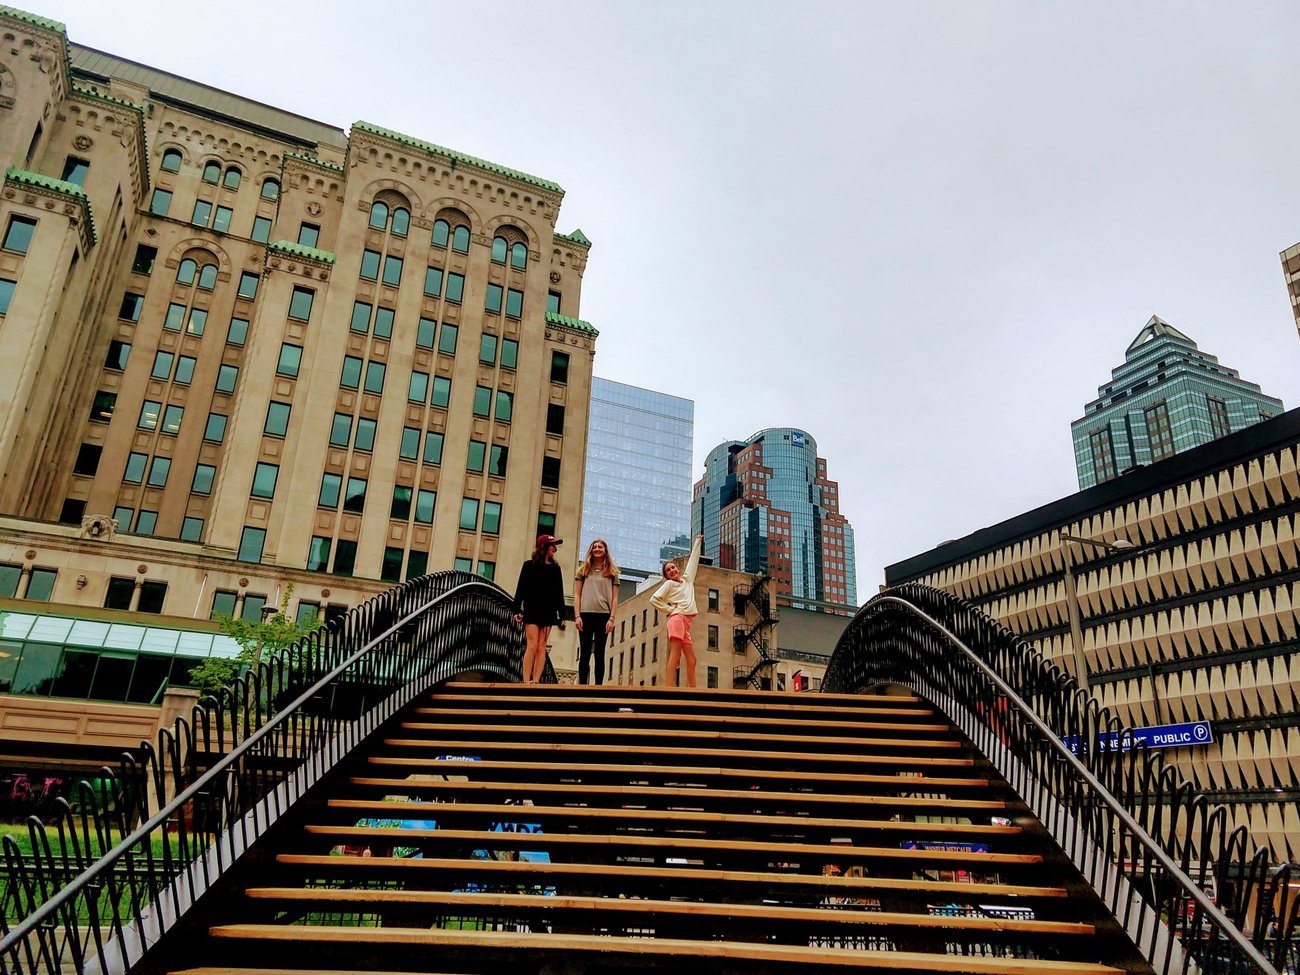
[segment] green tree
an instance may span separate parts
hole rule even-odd
[[[324,621],[314,617],[303,623],[299,623],[287,614],[293,591],[292,583],[285,586],[277,611],[263,620],[253,621],[222,615],[217,616],[217,623],[223,634],[233,639],[242,648],[235,658],[210,657],[191,672],[192,685],[201,691],[214,692],[230,684],[244,667],[256,667],[266,652],[287,647],[322,626]]]

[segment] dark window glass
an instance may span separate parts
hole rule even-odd
[[[307,571],[314,571],[323,572],[327,571],[331,547],[331,539],[315,535],[310,541],[306,567]]]
[[[50,599],[57,574],[56,570],[37,568],[33,568],[30,573],[29,581],[26,599],[37,601],[46,601]]]
[[[351,433],[353,416],[347,414],[336,413],[333,419],[329,441],[332,446],[347,447],[351,439]]]
[[[260,562],[262,556],[266,534],[266,530],[249,526],[245,526],[242,532],[236,558],[240,561],[253,562]]]
[[[210,291],[214,289],[217,282],[218,274],[218,269],[216,265],[212,264],[205,264],[200,270],[198,285],[199,289]]]
[[[22,574],[22,565],[7,564],[0,564],[0,598],[16,598],[18,588]]]
[[[161,171],[174,173],[180,171],[182,160],[182,155],[180,151],[175,149],[169,149],[164,152],[160,167]]]
[[[236,346],[243,346],[246,341],[249,324],[248,320],[236,317],[232,317],[228,330],[226,341],[229,344]]]
[[[132,267],[132,272],[146,275],[151,275],[156,259],[157,249],[146,244],[138,244],[133,260]]]
[[[304,601],[300,601],[296,611],[296,622],[301,626],[313,626],[316,622],[320,614],[320,607],[318,603]]]
[[[445,354],[454,355],[456,351],[458,334],[458,326],[444,322],[441,326],[438,351]]]
[[[300,245],[312,248],[318,248],[320,230],[319,226],[306,222],[301,223],[297,241]]]
[[[518,341],[511,339],[502,339],[501,348],[500,364],[502,368],[514,370],[517,366],[518,346]]]
[[[226,415],[209,412],[205,428],[203,439],[209,442],[219,443],[223,442],[228,420]]]
[[[277,364],[277,374],[293,378],[299,375],[303,351],[302,347],[288,343],[282,343]]]
[[[327,472],[323,474],[318,499],[318,506],[332,509],[337,508],[342,488],[342,475]]]
[[[363,388],[366,393],[382,394],[386,371],[385,363],[371,361],[367,364]]]
[[[1231,430],[1228,410],[1226,401],[1219,397],[1207,395],[1207,404],[1210,416],[1212,436],[1216,439],[1227,435]]]
[[[419,320],[417,330],[417,339],[416,344],[418,348],[431,349],[434,347],[434,340],[436,328],[436,324],[433,320],[421,317]]]
[[[74,474],[93,477],[97,472],[103,449],[101,445],[82,443],[79,448],[73,471]]]
[[[377,424],[375,420],[367,418],[358,418],[356,425],[356,432],[353,445],[356,450],[360,451],[369,452],[373,450]]]
[[[250,495],[253,497],[269,499],[274,497],[278,478],[279,466],[277,465],[260,462],[256,464]]]
[[[252,241],[264,244],[268,242],[272,227],[272,222],[269,218],[262,216],[255,216],[250,235]]]
[[[81,499],[65,498],[59,518],[60,523],[69,524],[80,524],[85,514],[86,501]]]
[[[515,242],[511,248],[511,266],[516,269],[526,269],[527,263],[527,246],[522,242]]]
[[[440,466],[442,459],[444,437],[441,433],[430,431],[425,434],[424,442],[423,461],[428,464]]]
[[[478,522],[479,500],[472,498],[463,498],[460,513],[459,527],[463,530],[472,531],[477,530]]]
[[[207,495],[211,493],[215,477],[216,468],[212,465],[198,464],[195,469],[191,487],[191,492],[196,494]]]
[[[508,243],[504,237],[497,236],[493,239],[491,247],[491,261],[494,263],[504,264],[506,260],[508,247]]]
[[[1165,403],[1159,403],[1144,409],[1144,415],[1150,446],[1152,460],[1159,460],[1174,454],[1172,433],[1167,409]]]
[[[264,433],[276,436],[286,436],[291,410],[290,404],[273,401],[269,403],[264,428]]]
[[[100,422],[105,423],[110,422],[114,412],[117,396],[115,392],[97,391],[93,400],[89,418],[90,422]]]
[[[483,441],[471,440],[469,444],[466,464],[468,472],[480,473],[484,471],[486,460],[486,445]]]
[[[489,387],[477,386],[475,390],[473,409],[474,416],[484,417],[488,417],[490,414],[492,391]]]
[[[551,362],[550,381],[554,383],[567,384],[568,379],[569,361],[569,354],[564,352],[553,351]]]
[[[363,513],[367,487],[367,480],[362,478],[349,477],[347,482],[346,491],[343,501],[344,512]]]
[[[139,484],[143,481],[148,455],[140,452],[130,452],[128,456],[123,475],[123,481],[126,483]]]
[[[515,289],[508,289],[506,299],[506,316],[514,318],[521,318],[522,312],[523,292]]]
[[[404,261],[400,258],[389,255],[385,258],[382,281],[385,285],[393,287],[398,287],[400,283]]]
[[[428,385],[429,377],[427,373],[417,371],[413,371],[410,378],[408,393],[408,400],[412,402],[424,403],[428,394]]]
[[[537,527],[536,534],[554,534],[556,526],[556,515],[551,512],[538,512]]]
[[[2,246],[4,250],[26,254],[32,241],[37,221],[23,216],[14,215],[10,218]]]
[[[434,222],[431,238],[431,243],[436,246],[442,247],[446,247],[448,243],[450,234],[450,224],[445,220],[439,219]]]
[[[290,302],[288,318],[307,322],[310,318],[314,297],[314,291],[300,286],[294,286]]]
[[[124,371],[128,361],[131,348],[131,344],[118,340],[111,340],[105,362],[105,368],[116,371]]]
[[[501,285],[493,283],[489,283],[487,287],[485,303],[485,310],[492,313],[500,313],[502,307],[503,289]]]
[[[491,448],[487,473],[492,476],[505,477],[507,472],[509,450],[507,446],[494,444]]]
[[[407,560],[406,579],[408,580],[425,575],[427,571],[428,557],[428,553],[415,551],[411,551],[408,556]]]
[[[201,541],[204,523],[202,518],[186,516],[183,520],[180,535],[180,539],[184,541],[197,542]]]
[[[503,390],[498,390],[496,395],[495,417],[498,421],[509,423],[512,418],[513,394]]]
[[[558,488],[560,484],[560,474],[561,462],[559,457],[545,456],[542,463],[541,486],[549,488]]]
[[[208,183],[215,184],[219,181],[221,170],[220,164],[214,161],[210,161],[204,165],[202,176],[203,181]]]
[[[141,535],[148,536],[152,536],[155,532],[157,520],[157,511],[142,510],[137,514],[135,529],[135,533]]]
[[[427,267],[424,288],[424,293],[429,296],[436,297],[441,293],[443,275],[443,271],[439,268],[431,267]]]
[[[411,509],[411,502],[413,491],[411,487],[403,485],[395,485],[390,506],[390,519],[405,520],[409,518]]]
[[[230,167],[225,172],[223,178],[223,185],[225,188],[235,190],[239,188],[242,175],[240,170],[235,167]]]
[[[547,408],[546,432],[555,435],[564,435],[565,409],[564,405],[551,403]]]
[[[363,360],[352,356],[345,356],[340,381],[340,387],[350,389],[358,389],[360,382]]]
[[[425,524],[432,524],[436,502],[436,491],[421,489],[416,496],[415,515],[414,519],[416,523]]]
[[[126,698],[127,703],[149,704],[158,705],[161,701],[161,697],[168,684],[174,658],[170,655],[142,654],[135,659],[134,671]]]
[[[134,596],[135,586],[134,580],[130,578],[112,577],[108,583],[104,604],[104,608],[123,610],[129,610]]]
[[[260,193],[262,198],[274,200],[279,198],[280,192],[280,185],[277,179],[273,178],[268,178],[262,182]]]
[[[191,222],[198,226],[206,227],[210,221],[213,207],[210,202],[201,200],[196,200],[193,211]]]
[[[409,211],[403,208],[395,208],[392,213],[391,226],[391,231],[394,235],[403,237],[407,236],[409,230],[410,218]]]
[[[69,156],[65,162],[62,179],[79,187],[83,186],[90,165],[88,161]]]
[[[243,620],[256,623],[263,620],[267,597],[260,594],[246,593],[240,616]]]
[[[161,432],[171,435],[177,435],[183,420],[184,408],[176,405],[168,405],[164,410],[161,428]]]
[[[138,322],[143,309],[144,295],[128,292],[124,294],[119,313],[119,318],[131,322]]]
[[[478,567],[477,571],[480,576],[490,581],[494,580],[495,576],[496,562],[480,560],[478,563]]]
[[[399,458],[409,460],[415,460],[418,456],[421,430],[409,427],[404,427],[402,434],[399,451]]]
[[[162,614],[167,588],[167,583],[156,581],[144,581],[141,585],[140,597],[137,608],[138,612]],[[100,671],[103,667],[101,658]]]
[[[142,406],[137,424],[137,428],[152,430],[157,429],[162,405],[157,401],[145,400]]]
[[[463,297],[464,283],[464,276],[458,273],[449,273],[447,277],[446,292],[445,297],[447,301],[455,303],[461,302]]]
[[[230,207],[223,206],[217,206],[215,209],[214,218],[212,224],[212,229],[217,232],[224,233],[228,233],[233,213]]]
[[[153,487],[165,487],[169,475],[171,459],[163,457],[154,457],[150,467],[147,484]]]
[[[548,292],[547,307],[547,312],[557,314],[561,314],[561,293],[553,290]]]
[[[381,306],[376,309],[374,328],[374,335],[378,338],[388,339],[392,336],[395,314],[394,310]]]
[[[451,383],[449,378],[438,376],[434,376],[432,384],[432,390],[430,400],[431,405],[436,407],[447,408],[449,404]]]
[[[360,270],[360,277],[367,280],[375,280],[378,278],[381,255],[377,251],[364,250]]]
[[[367,302],[355,301],[352,313],[350,327],[351,331],[359,333],[367,333],[369,329],[369,324],[373,306]]]
[[[485,333],[481,336],[480,347],[480,362],[491,365],[495,364],[498,344],[498,338],[494,335]]]
[[[233,392],[236,386],[238,375],[238,367],[227,364],[222,364],[219,368],[218,376],[216,382],[215,388],[217,392],[229,393]]]
[[[155,189],[151,197],[150,210],[151,214],[159,216],[166,216],[168,212],[172,198],[172,192],[161,189]]]
[[[483,505],[482,531],[486,534],[500,534],[501,503],[486,500]]]
[[[255,298],[257,291],[259,279],[259,275],[249,272],[242,272],[237,292],[238,296],[242,298],[251,299]]]
[[[352,575],[354,570],[357,545],[355,541],[341,539],[337,541],[333,570],[336,575],[347,576]]]
[[[467,253],[470,241],[470,232],[467,226],[462,225],[454,228],[452,235],[452,250],[462,253]]]
[[[400,548],[386,547],[384,551],[381,567],[381,581],[394,582],[400,581],[404,550]]]

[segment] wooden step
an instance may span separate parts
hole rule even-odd
[[[668,939],[622,938],[567,934],[544,934],[382,927],[318,927],[266,924],[231,924],[212,927],[211,934],[217,938],[250,941],[358,945],[398,945],[414,948],[432,948],[441,952],[469,948],[532,954],[542,952],[570,955],[596,954],[605,962],[622,953],[638,958],[671,957],[693,960],[710,959],[796,966],[857,968],[896,971],[963,973],[967,975],[1126,975],[1121,969],[1096,964],[906,952],[861,951],[781,945]]]
[[[246,894],[251,899],[326,905],[321,912],[349,907],[368,912],[387,906],[423,906],[473,909],[470,916],[507,909],[528,909],[534,911],[577,911],[636,914],[639,919],[673,915],[727,919],[736,918],[856,926],[895,926],[971,932],[1011,932],[1073,936],[1095,934],[1094,924],[1051,920],[1027,920],[997,917],[975,917],[845,909],[806,908],[769,904],[720,903],[627,898],[415,890],[275,887],[247,889]]]
[[[759,709],[766,714],[787,713],[795,717],[840,716],[859,718],[870,716],[904,716],[934,719],[936,711],[915,697],[833,695],[820,700],[824,695],[739,693],[739,700],[705,700],[698,697],[677,699],[649,693],[651,689],[610,686],[590,689],[604,693],[583,694],[572,685],[553,685],[545,691],[534,693],[527,686],[506,684],[490,685],[461,685],[475,690],[493,686],[494,691],[486,693],[433,691],[424,699],[436,704],[459,701],[488,704],[506,703],[515,708],[542,709],[557,706],[577,706],[668,707],[686,712],[714,711],[752,714]],[[831,697],[846,703],[832,703]]]

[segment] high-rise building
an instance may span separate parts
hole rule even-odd
[[[634,578],[658,575],[663,561],[687,553],[691,543],[687,536],[690,520],[694,403],[690,400],[597,377],[592,380],[580,551],[596,538],[604,538],[625,575]]]
[[[826,461],[817,455],[816,441],[807,432],[793,428],[772,428],[758,432],[745,441],[724,442],[713,449],[706,460],[704,476],[694,485],[691,514],[692,534],[704,534],[703,552],[722,567],[770,575],[776,584],[778,597],[786,596],[797,607],[835,611],[856,608],[854,530],[839,511],[838,483],[828,479]]]
[[[1098,398],[1086,405],[1084,416],[1071,424],[1080,489],[1105,482],[1132,468],[1154,463],[1282,413],[1283,401],[1263,393],[1258,385],[1241,379],[1237,371],[1221,365],[1216,357],[1200,351],[1193,340],[1157,316],[1152,316],[1125,352],[1125,363],[1113,370],[1111,381],[1098,389]]]
[[[554,182],[362,121],[345,130],[70,42],[62,24],[0,7],[0,343],[0,597],[183,617],[203,628],[212,612],[257,617],[293,585],[292,613],[333,615],[402,579],[454,566],[511,584],[539,532],[577,536],[596,330],[577,316],[590,240],[555,229],[564,190]]]

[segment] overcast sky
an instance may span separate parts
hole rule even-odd
[[[596,375],[694,399],[696,477],[710,448],[769,426],[801,426],[815,437],[856,532],[860,597],[874,593],[884,566],[1077,490],[1069,428],[1151,314],[1158,314],[1290,407],[1300,405],[1300,348],[1277,253],[1300,240],[1299,4],[1262,3],[720,2],[437,2],[223,2],[202,15],[173,3],[18,0],[23,8],[67,23],[70,39],[346,128],[359,118],[558,181],[567,191],[558,229],[581,228],[594,241],[580,315],[600,328]]]

